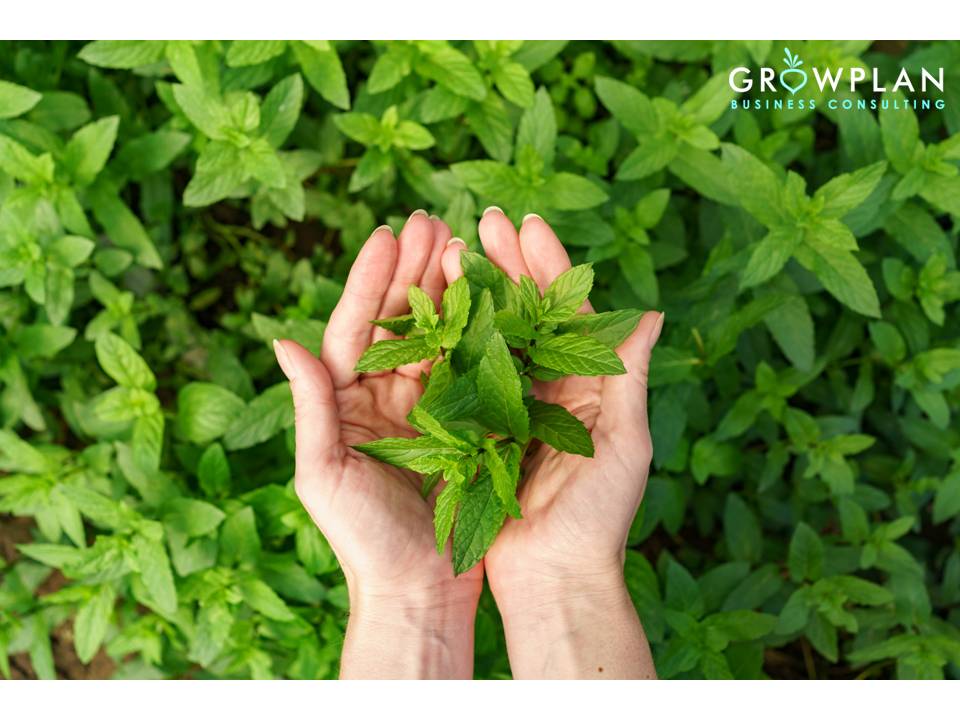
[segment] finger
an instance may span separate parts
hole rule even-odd
[[[662,329],[664,314],[657,312],[647,312],[642,317],[633,333],[616,350],[627,371],[624,375],[604,377],[601,400],[601,414],[597,428],[603,435],[626,447],[637,449],[649,448],[649,429],[647,417],[647,381],[651,354]]]
[[[441,259],[442,268],[447,286],[453,283],[463,275],[463,271],[460,257],[461,253],[467,250],[467,246],[463,240],[459,238],[451,238],[447,243]]]
[[[526,264],[539,288],[542,292],[552,283],[555,278],[572,267],[569,256],[562,244],[547,222],[535,214],[528,214],[522,221],[519,236],[520,247]],[[579,312],[593,312],[587,300]]]
[[[434,244],[419,284],[422,289],[430,296],[438,307],[446,284],[441,263],[441,259],[447,243],[451,236],[451,232],[447,224],[438,218],[432,216],[430,220],[433,226],[434,238]]]
[[[274,349],[279,365],[289,380],[295,408],[296,452],[296,469],[298,486],[312,478],[324,476],[318,469],[329,463],[338,460],[343,450],[341,443],[338,413],[333,382],[322,362],[299,344],[291,340],[274,340]]]
[[[419,283],[431,254],[434,238],[434,228],[425,211],[418,210],[413,213],[405,224],[398,238],[398,256],[392,277],[389,282],[377,317],[381,318],[402,314],[408,311],[408,291],[410,286]],[[375,326],[372,337],[374,342],[394,337],[390,332]]]
[[[361,249],[349,273],[342,296],[332,313],[326,328],[320,358],[329,372],[335,388],[344,388],[357,378],[353,370],[359,357],[370,343],[373,327],[369,322],[376,318],[383,301],[384,293],[394,273],[398,252],[397,242],[389,226],[380,226],[370,237]]]
[[[518,282],[521,275],[531,275],[521,252],[518,234],[513,224],[498,207],[492,206],[485,210],[478,227],[480,239],[486,254],[487,258],[503,269],[514,282]]]

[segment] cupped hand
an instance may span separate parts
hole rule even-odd
[[[395,607],[411,603],[429,606],[460,605],[472,613],[482,585],[482,566],[455,579],[449,555],[439,556],[435,547],[431,504],[420,496],[420,476],[382,463],[354,450],[350,446],[390,436],[413,436],[405,418],[422,393],[420,373],[430,365],[411,365],[392,371],[360,376],[353,370],[361,354],[371,343],[390,336],[388,332],[371,324],[371,320],[408,312],[407,293],[410,284],[420,285],[437,303],[445,286],[440,260],[451,234],[447,225],[419,211],[410,217],[397,239],[386,225],[376,230],[364,244],[350,272],[341,299],[329,318],[319,359],[291,339],[274,343],[278,360],[291,383],[296,411],[296,489],[302,502],[331,545],[346,575],[353,613],[361,603],[376,604],[383,600]]]
[[[647,311],[632,334],[617,350],[628,372],[624,375],[600,377],[569,377],[547,383],[534,383],[534,394],[543,401],[561,404],[583,421],[592,434],[596,452],[593,459],[559,452],[544,443],[526,459],[518,496],[523,518],[508,520],[483,561],[489,582],[502,611],[518,596],[527,596],[534,602],[543,602],[555,587],[589,587],[592,579],[621,584],[625,547],[629,530],[645,489],[652,452],[647,415],[647,376],[650,354],[662,326],[663,314]],[[516,282],[522,274],[533,278],[542,292],[557,276],[572,266],[569,257],[549,225],[537,215],[527,215],[518,233],[511,221],[497,208],[488,208],[480,222],[479,233],[486,255]],[[459,255],[464,246],[453,244],[445,252],[441,261],[448,284],[462,274]],[[587,303],[580,312],[593,312]]]

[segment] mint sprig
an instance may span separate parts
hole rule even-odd
[[[626,370],[614,349],[636,328],[642,312],[628,309],[596,314],[579,313],[593,287],[594,273],[590,264],[576,266],[558,276],[542,294],[533,279],[523,275],[518,284],[482,255],[465,251],[460,258],[465,275],[449,286],[442,296],[440,314],[427,294],[415,286],[408,290],[411,313],[373,321],[402,338],[376,342],[363,353],[356,367],[357,372],[377,372],[429,359],[432,371],[424,377],[424,393],[408,415],[410,426],[421,434],[413,438],[385,438],[353,447],[378,460],[424,475],[422,493],[428,497],[442,478],[445,484],[435,500],[434,519],[438,552],[442,553],[451,534],[453,538],[453,565],[457,575],[473,567],[490,548],[507,516],[523,518],[517,495],[523,458],[536,440],[563,452],[592,457],[595,449],[588,428],[566,408],[533,398],[532,380],[551,381],[570,375],[593,376],[622,374]]]

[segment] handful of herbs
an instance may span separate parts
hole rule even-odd
[[[560,451],[592,457],[595,449],[588,428],[564,407],[535,399],[532,390],[533,381],[552,381],[569,375],[593,376],[622,374],[627,371],[614,349],[633,332],[642,314],[638,309],[586,314],[578,313],[592,289],[594,274],[590,264],[575,266],[558,276],[542,294],[532,278],[522,276],[518,285],[481,254],[461,252],[464,275],[444,290],[440,315],[428,295],[415,285],[409,288],[410,313],[373,321],[401,338],[371,344],[357,363],[356,372],[376,372],[431,359],[431,373],[422,375],[425,391],[407,417],[419,436],[385,438],[354,447],[380,461],[423,474],[423,496],[429,496],[441,478],[446,482],[436,499],[434,519],[438,552],[442,553],[452,532],[453,536],[453,564],[456,575],[469,570],[485,555],[508,516],[522,518],[517,492],[523,458],[537,440]]]

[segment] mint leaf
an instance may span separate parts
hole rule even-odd
[[[495,310],[506,309],[518,310],[520,306],[518,291],[517,287],[505,272],[481,255],[471,252],[460,252],[462,270],[472,289],[472,293],[478,293],[484,288],[491,292]]]
[[[371,322],[375,325],[386,329],[396,335],[401,336],[407,335],[417,325],[414,316],[410,313],[406,314],[373,320]]]
[[[431,330],[436,328],[439,318],[432,300],[425,292],[415,285],[411,285],[408,290],[408,301],[417,326],[424,330]]]
[[[465,493],[464,489],[465,479],[461,476],[455,477],[446,477],[446,484],[437,497],[434,512],[435,537],[438,554],[443,554],[448,539],[453,529],[456,512]]]
[[[773,229],[755,246],[748,262],[741,275],[740,284],[741,288],[749,288],[765,282],[781,271],[792,255],[797,246],[802,242],[803,234],[800,229],[781,226]]]
[[[115,381],[123,387],[152,390],[157,386],[155,376],[141,356],[125,341],[112,333],[105,333],[98,337],[95,343],[95,348],[98,361],[105,372]]]
[[[519,479],[519,463],[512,463],[509,469],[494,443],[490,443],[483,455],[484,465],[489,471],[493,486],[496,493],[507,513],[515,518],[522,518],[520,506],[516,498],[516,492]],[[513,453],[519,458],[520,449],[516,444],[512,444],[502,452]]]
[[[412,427],[425,434],[431,436],[442,443],[466,453],[472,452],[475,448],[473,444],[449,431],[419,403],[411,409],[407,418]]]
[[[90,662],[99,649],[106,635],[116,598],[116,594],[112,586],[107,583],[99,586],[89,599],[83,604],[77,614],[74,625],[74,646],[79,660],[85,664]]]
[[[453,283],[444,291],[441,303],[443,314],[443,330],[441,340],[442,347],[449,349],[455,348],[460,341],[462,333],[467,324],[470,312],[471,302],[469,283],[465,277],[461,277]]]
[[[635,330],[644,312],[637,310],[617,310],[607,312],[578,314],[559,324],[557,330],[561,333],[570,333],[589,336],[612,349],[619,347]]]
[[[511,435],[524,442],[529,435],[529,422],[526,408],[523,403],[523,390],[517,370],[503,336],[499,333],[494,333],[488,342],[485,354],[479,364],[477,379],[477,388],[484,417],[488,420],[493,428],[507,435]]]
[[[228,427],[224,436],[224,445],[230,450],[246,448],[266,441],[282,430],[292,425],[294,420],[294,408],[289,383],[281,382],[269,388],[251,401],[234,419]]]
[[[418,337],[409,339],[397,340],[387,340],[376,342],[364,351],[355,368],[356,373],[366,373],[392,369],[436,356],[438,350],[430,345],[424,337]]]
[[[478,477],[469,485],[463,498],[454,529],[453,553],[454,573],[460,575],[476,565],[492,544],[504,522],[507,514],[494,489],[489,469],[485,466],[480,469]]]
[[[383,462],[422,473],[429,473],[444,469],[450,461],[460,460],[464,453],[460,450],[435,437],[425,435],[414,438],[385,438],[353,446],[353,448]]]
[[[574,315],[586,300],[593,285],[594,277],[592,265],[586,264],[572,267],[558,276],[545,291],[543,297],[543,310],[540,317],[541,322],[548,323],[557,323],[565,321]]]
[[[560,405],[547,403],[534,399],[529,403],[530,431],[531,435],[560,451],[590,457],[594,457],[594,447],[590,433],[581,421]]]
[[[610,348],[591,337],[568,333],[560,335],[551,336],[537,342],[529,351],[531,359],[539,365],[566,375],[580,375],[587,376],[624,374],[626,370],[618,355]]]

